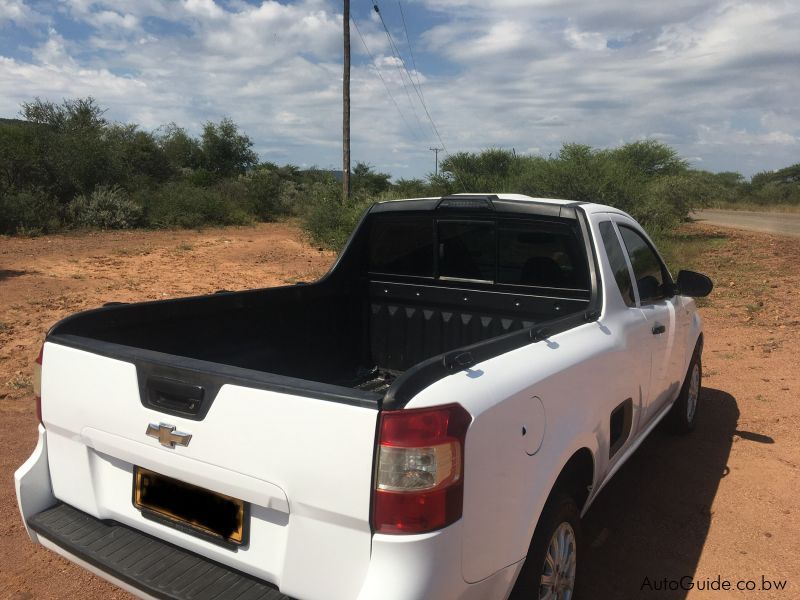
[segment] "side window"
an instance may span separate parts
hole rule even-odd
[[[627,305],[631,307],[635,306],[635,298],[629,271],[625,258],[623,249],[615,232],[611,221],[604,221],[599,224],[601,236],[607,256],[614,274],[615,279],[623,299]]]
[[[627,226],[619,225],[620,232],[628,252],[636,280],[637,287],[642,305],[652,303],[665,297],[664,292],[665,271],[660,260],[651,247],[639,233]]]
[[[580,244],[580,239],[572,228],[559,224],[547,223],[517,222],[509,220],[500,222],[498,229],[498,282],[508,284],[580,289],[589,289],[589,284],[585,256]]]

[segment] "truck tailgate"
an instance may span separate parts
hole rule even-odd
[[[42,390],[43,421],[47,431],[49,463],[54,495],[62,501],[100,519],[114,520],[275,584],[288,596],[320,596],[334,599],[356,597],[369,564],[371,537],[369,517],[377,416],[376,408],[322,400],[283,392],[223,383],[206,415],[200,420],[170,415],[147,407],[141,402],[136,364],[49,342],[44,347]],[[133,470],[138,467],[247,502],[249,531],[245,545],[237,547],[221,544],[146,517],[133,505]],[[147,427],[164,423],[192,436],[187,445],[171,448],[146,435]]]

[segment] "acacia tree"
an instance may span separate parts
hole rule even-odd
[[[258,156],[252,149],[253,144],[248,135],[239,132],[238,126],[231,119],[226,117],[217,124],[208,121],[204,124],[201,139],[201,163],[204,169],[219,177],[228,177],[243,174],[258,163]]]
[[[63,202],[69,201],[76,193],[88,193],[98,184],[107,182],[109,165],[109,143],[104,134],[108,123],[104,117],[105,112],[92,97],[74,99],[67,99],[59,104],[37,98],[22,104],[21,114],[30,125],[32,134],[31,142],[35,149],[36,162],[35,170],[38,174],[38,184]]]
[[[391,186],[390,181],[391,175],[387,173],[376,172],[370,164],[358,161],[352,171],[352,186],[353,190],[368,196],[375,195],[388,190]]]

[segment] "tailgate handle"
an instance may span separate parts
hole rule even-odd
[[[156,410],[164,410],[192,415],[197,415],[201,407],[205,391],[202,386],[194,385],[171,379],[156,377],[152,377],[147,380],[147,405]]]

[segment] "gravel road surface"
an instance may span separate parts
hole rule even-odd
[[[730,227],[763,232],[800,237],[800,213],[762,212],[710,209],[692,213],[693,219],[712,225]]]

